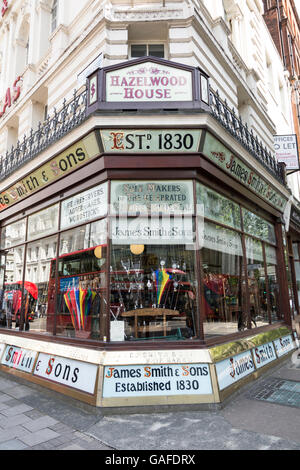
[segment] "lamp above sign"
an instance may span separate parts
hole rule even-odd
[[[179,108],[208,110],[209,98],[209,76],[199,68],[191,67],[186,65],[148,56],[132,60],[119,64],[99,69],[88,77],[88,102],[87,115],[99,110],[154,109],[175,109]]]

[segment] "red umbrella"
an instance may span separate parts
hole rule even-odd
[[[28,291],[26,292],[30,293],[33,297],[35,299],[39,298],[38,297],[38,287],[34,283],[27,281],[24,282],[24,288]],[[22,281],[17,281],[16,284],[22,285],[23,283]]]

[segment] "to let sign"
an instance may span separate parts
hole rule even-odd
[[[286,164],[286,170],[295,170],[299,169],[299,160],[297,140],[297,136],[293,134],[291,135],[278,135],[274,136],[274,145],[276,156],[278,162],[282,162]]]

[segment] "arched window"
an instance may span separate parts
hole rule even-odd
[[[56,29],[57,25],[58,7],[58,0],[54,0],[52,5],[51,16],[51,33]]]

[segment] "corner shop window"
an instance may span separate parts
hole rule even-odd
[[[40,237],[48,235],[57,231],[58,229],[58,220],[59,206],[57,203],[56,205],[49,207],[46,209],[38,212],[28,218],[28,240],[32,240]]]
[[[204,327],[204,333],[206,337],[234,333],[239,329],[243,329],[246,323],[245,314],[245,309],[243,303],[245,297],[243,279],[243,257],[241,235],[233,231],[208,222],[206,222],[204,226],[203,242],[201,251],[203,275],[204,302],[204,314],[205,318]]]
[[[201,184],[197,183],[196,190],[197,204],[203,204],[204,208],[204,216],[207,218],[231,227],[237,229],[241,229],[241,224],[240,209],[239,205],[228,199],[222,196],[216,192],[209,188]]]
[[[136,58],[146,56],[151,56],[160,58],[164,58],[164,44],[132,44],[131,47],[131,58]]]
[[[23,275],[24,257],[25,247],[24,245],[7,250],[5,254],[6,267],[5,272],[2,299],[2,307],[0,311],[0,323],[1,327],[12,328],[20,326],[22,309],[24,308],[24,304],[22,303],[23,281]],[[24,289],[24,293],[26,294],[28,290]]]
[[[2,228],[1,233],[1,249],[5,249],[10,247],[24,242],[25,241],[26,231],[26,219],[24,218],[19,221],[6,226]]]
[[[88,339],[103,339],[105,333],[106,291],[106,219],[61,233],[58,264],[58,279],[57,298],[53,297],[48,301],[47,331],[52,332],[54,327],[53,321],[56,320],[56,333],[60,335]],[[49,285],[50,291],[55,283],[56,260],[54,259],[51,264]],[[56,311],[56,318],[53,316]]]
[[[266,264],[268,281],[268,286],[269,290],[268,295],[268,301],[270,305],[271,321],[273,323],[278,321],[282,321],[283,317],[282,313],[280,312],[279,305],[279,291],[277,269],[277,261],[276,250],[273,246],[265,245]]]
[[[270,223],[264,219],[243,208],[242,211],[244,227],[244,231],[248,234],[270,243],[276,245],[276,239],[274,226]]]
[[[177,340],[192,339],[196,337],[196,326],[197,304],[195,250],[187,250],[186,245],[151,245],[151,239],[148,244],[139,244],[125,245],[111,244],[111,264],[110,271],[111,293],[111,318],[110,335],[111,341],[170,340]]]
[[[108,186],[107,183],[103,183],[69,198],[62,202],[61,209],[61,228],[65,229],[80,223],[88,222],[90,220],[102,217],[107,214],[107,190]]]
[[[262,326],[269,323],[267,290],[264,259],[263,254],[263,247],[261,242],[255,239],[246,236],[247,269],[248,279],[250,310],[251,321],[255,327]]]

